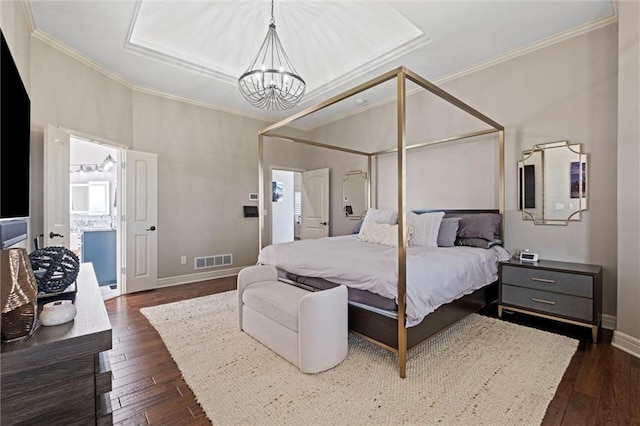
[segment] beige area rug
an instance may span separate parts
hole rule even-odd
[[[240,330],[237,324],[236,291],[224,293],[140,310],[159,332],[168,349],[210,420],[215,424],[439,424],[443,425],[464,424],[519,425],[540,423],[578,344],[577,340],[473,314],[464,319],[410,353],[406,379],[399,379],[395,355],[351,334],[348,355],[345,361],[332,370],[315,375],[307,375]]]

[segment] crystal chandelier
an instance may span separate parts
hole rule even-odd
[[[274,16],[274,5],[272,0],[271,5],[271,17],[268,32],[255,58],[249,67],[241,76],[238,81],[240,91],[247,101],[254,106],[265,109],[285,110],[293,107],[299,102],[305,93],[306,83],[297,73],[287,56],[277,34]]]

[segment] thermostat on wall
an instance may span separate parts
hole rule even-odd
[[[258,193],[250,193],[249,196],[249,200],[252,201],[258,201],[259,199]]]
[[[536,253],[526,252],[522,252],[520,255],[520,261],[531,262],[537,262],[540,256]]]

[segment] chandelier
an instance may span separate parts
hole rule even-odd
[[[274,5],[272,0],[271,5],[271,18],[267,34],[255,58],[245,72],[240,76],[238,83],[240,91],[247,101],[254,106],[265,109],[285,110],[293,107],[299,102],[305,93],[306,83],[297,73],[287,56],[277,34],[274,16]]]

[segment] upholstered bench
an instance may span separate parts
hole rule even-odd
[[[347,290],[345,285],[326,290],[311,292],[279,281],[275,267],[265,265],[245,268],[238,274],[238,316],[240,328],[248,334],[296,366],[304,373],[317,373],[334,367],[346,358],[348,344],[348,331]]]

